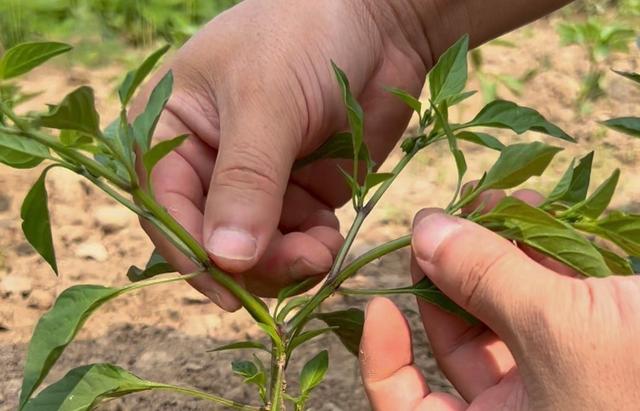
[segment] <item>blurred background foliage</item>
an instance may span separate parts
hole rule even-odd
[[[158,42],[167,42],[178,45],[182,44],[203,24],[221,12],[239,2],[241,0],[0,0],[0,44],[4,49],[21,42],[45,38],[73,43],[76,47],[75,58],[89,65],[103,63],[124,47],[147,48]]]

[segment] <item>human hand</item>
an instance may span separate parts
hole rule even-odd
[[[158,164],[152,176],[152,185],[158,201],[206,248],[214,262],[222,269],[232,274],[251,291],[262,296],[274,296],[282,286],[316,276],[319,280],[330,268],[342,241],[334,209],[347,201],[350,194],[335,161],[321,161],[292,173],[293,161],[312,152],[336,132],[347,129],[346,113],[339,88],[331,68],[331,59],[345,70],[351,81],[351,86],[367,113],[366,140],[374,159],[381,163],[405,129],[411,114],[406,106],[383,89],[393,85],[419,95],[426,72],[426,64],[405,35],[418,36],[421,32],[418,26],[405,23],[401,32],[398,21],[382,21],[379,8],[361,0],[294,1],[290,0],[272,1],[246,0],[214,20],[183,47],[140,97],[137,104],[145,102],[149,91],[166,70],[171,69],[175,79],[174,92],[158,125],[155,138],[162,140],[188,133],[188,140]],[[233,297],[209,278],[201,277],[193,281],[196,287],[225,309],[232,310],[239,306]],[[164,257],[182,272],[192,272],[196,267],[147,225],[147,231]],[[340,162],[342,167],[349,169],[349,162]]]
[[[414,224],[412,273],[415,281],[426,275],[446,294],[484,324],[472,325],[429,304],[419,302],[422,319],[434,354],[440,367],[465,400],[443,393],[431,392],[419,370],[413,364],[410,331],[401,313],[388,299],[376,299],[368,305],[361,349],[361,368],[366,389],[374,410],[408,411],[413,410],[636,410],[640,401],[640,361],[634,351],[640,338],[640,277],[579,278],[568,268],[527,249],[520,249],[501,237],[469,221],[447,216],[436,210],[424,210],[416,216]],[[539,202],[539,194],[525,191],[515,195],[531,203]],[[494,192],[485,194],[485,203],[494,204],[505,194]]]

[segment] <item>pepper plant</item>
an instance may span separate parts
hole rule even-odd
[[[130,284],[114,288],[97,285],[76,285],[62,292],[51,309],[37,323],[27,351],[18,409],[23,410],[90,410],[102,401],[136,392],[156,390],[173,391],[238,410],[303,410],[314,389],[322,382],[330,361],[326,350],[307,360],[299,376],[287,375],[287,368],[298,347],[325,333],[335,333],[349,350],[357,356],[364,316],[356,306],[340,312],[319,312],[321,304],[338,292],[361,295],[390,294],[411,294],[473,322],[473,318],[441,293],[427,278],[404,288],[385,290],[352,290],[342,286],[370,262],[410,245],[410,234],[380,245],[348,262],[347,257],[362,224],[413,157],[437,144],[447,144],[457,171],[457,186],[444,208],[447,213],[470,219],[519,244],[526,245],[560,261],[586,277],[634,274],[631,256],[640,256],[640,216],[618,212],[606,212],[620,176],[618,169],[592,193],[588,194],[593,153],[573,162],[541,205],[536,208],[509,196],[490,211],[463,213],[483,192],[493,189],[512,189],[543,173],[562,148],[540,142],[507,144],[492,135],[490,130],[505,129],[518,134],[535,131],[568,143],[575,140],[536,111],[501,99],[491,102],[465,124],[449,122],[449,109],[474,94],[466,91],[468,40],[466,35],[444,53],[428,75],[430,97],[425,103],[399,89],[388,89],[417,113],[419,125],[416,132],[401,143],[403,156],[390,171],[378,171],[363,140],[365,114],[352,93],[346,75],[334,63],[333,70],[344,99],[349,129],[333,137],[308,157],[297,160],[296,169],[322,158],[353,159],[353,169],[341,170],[351,190],[356,215],[332,267],[323,282],[312,295],[296,295],[313,285],[307,281],[284,288],[271,308],[260,299],[248,292],[213,264],[203,247],[161,206],[135,170],[143,169],[145,180],[159,161],[187,138],[183,136],[152,145],[155,126],[172,90],[172,72],[166,73],[150,95],[145,111],[131,120],[126,109],[137,90],[168,48],[162,48],[147,58],[138,69],[128,73],[118,90],[121,107],[120,117],[103,130],[90,87],[80,87],[44,112],[18,116],[7,101],[0,102],[0,162],[16,168],[32,168],[44,163],[41,176],[27,194],[21,209],[25,237],[57,273],[45,182],[48,171],[57,166],[80,175],[133,212],[150,222],[199,267],[196,272],[184,275],[169,274],[175,270],[155,252],[145,268],[131,267],[127,274]],[[255,350],[246,360],[232,363],[233,372],[256,389],[254,404],[243,404],[192,388],[145,380],[114,364],[91,364],[72,369],[60,380],[39,391],[40,385],[91,314],[107,302],[145,287],[187,280],[199,276],[210,276],[236,296],[268,341],[238,341],[214,350]],[[0,79],[4,85],[49,59],[68,51],[71,47],[58,43],[24,43],[7,50],[0,60]],[[460,190],[467,173],[467,158],[459,141],[468,142],[501,152],[498,159],[481,177],[473,189]],[[639,119],[614,119],[606,125],[639,136]],[[299,389],[292,393],[286,379],[297,378]],[[255,353],[261,351],[271,359],[265,365]],[[638,74],[624,73],[637,82]]]

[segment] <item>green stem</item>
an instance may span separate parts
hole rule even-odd
[[[324,300],[333,294],[338,287],[345,281],[357,273],[360,269],[373,261],[393,252],[411,245],[411,235],[407,235],[381,245],[371,250],[357,258],[341,271],[329,287],[324,287],[315,294],[311,299],[291,320],[288,324],[288,330],[298,330],[301,325],[305,323],[307,319]]]
[[[210,402],[217,403],[236,410],[249,411],[259,411],[264,409],[262,408],[239,403],[234,401],[210,394],[194,389],[184,387],[180,387],[168,385],[160,385],[155,389],[171,391],[202,399]]]
[[[23,121],[10,110],[4,103],[0,102],[0,111],[13,121],[13,123],[21,130],[17,133],[13,133],[33,140],[53,150],[83,166],[94,175],[104,177],[115,185],[128,192],[131,184],[119,176],[109,169],[74,150],[56,141],[46,134],[32,129],[27,123]]]
[[[271,368],[270,393],[270,411],[284,411],[286,407],[284,403],[285,379],[285,368],[287,360],[285,352],[274,343],[272,351]]]
[[[220,270],[212,264],[206,251],[194,237],[187,231],[162,207],[144,190],[138,188],[133,190],[132,194],[135,201],[144,206],[164,227],[163,231],[172,233],[192,252],[199,262],[203,265],[214,280],[232,293],[258,322],[269,325],[276,328],[276,324],[272,317],[259,299],[247,291],[228,275]]]

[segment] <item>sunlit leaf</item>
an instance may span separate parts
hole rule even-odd
[[[563,149],[538,142],[523,144],[516,144],[508,146],[502,150],[500,156],[494,165],[487,173],[481,187],[483,190],[492,189],[506,189],[518,186],[534,176],[540,176],[546,169],[556,154]]]
[[[101,402],[133,393],[169,387],[166,385],[143,380],[119,367],[108,364],[94,364],[73,369],[57,382],[49,386],[25,405],[23,411],[80,411],[91,410]]]
[[[128,271],[127,274],[128,279],[132,282],[136,282],[144,280],[163,274],[174,272],[178,271],[168,263],[155,248],[143,270],[135,266],[131,266]]]
[[[450,97],[455,96],[462,92],[467,82],[468,72],[467,59],[467,55],[469,44],[469,39],[468,35],[464,35],[441,56],[438,61],[429,73],[430,98],[434,105],[438,105]]]
[[[166,45],[153,53],[135,70],[129,72],[126,76],[123,82],[119,88],[118,92],[122,106],[126,106],[129,102],[138,88],[154,68],[157,63],[162,57],[169,50],[170,46]]]
[[[100,136],[100,121],[99,116],[95,108],[94,92],[90,87],[82,86],[68,94],[60,104],[53,107],[49,113],[40,117],[40,124],[45,127],[63,130],[65,129],[83,132],[93,136]]]
[[[634,117],[624,117],[612,119],[602,122],[602,124],[610,128],[622,133],[635,137],[640,137],[640,118]]]
[[[305,396],[320,384],[324,378],[328,369],[329,363],[328,351],[323,350],[304,365],[300,375],[300,391],[303,396]]]
[[[144,111],[136,118],[133,124],[133,131],[135,140],[142,152],[146,152],[149,148],[158,122],[165,107],[171,95],[173,86],[173,76],[170,70],[165,75],[155,87],[150,96]]]
[[[497,100],[490,103],[482,109],[478,115],[470,122],[464,125],[465,128],[478,126],[510,129],[519,134],[529,131],[535,131],[568,141],[574,142],[575,140],[560,128],[546,120],[540,113],[533,109],[519,106],[515,103],[501,100]]]
[[[527,245],[565,264],[586,276],[595,277],[605,277],[612,274],[602,256],[595,247],[568,224],[558,220],[544,211],[529,205],[515,198],[507,197],[502,201],[490,213],[476,217],[476,222],[498,233],[504,237]]]
[[[173,151],[183,143],[188,137],[188,135],[183,135],[172,139],[159,142],[143,155],[143,163],[146,171],[150,175],[152,171],[156,164],[166,156]]]
[[[419,115],[421,115],[422,109],[422,104],[419,99],[413,96],[406,91],[398,88],[390,87],[385,89],[386,91],[392,94],[397,97],[409,107]]]
[[[573,160],[566,172],[547,198],[546,204],[550,204],[556,202],[563,202],[569,204],[575,204],[586,199],[589,187],[594,154],[595,153],[591,152],[579,161],[577,167]]]
[[[456,138],[489,148],[494,150],[501,151],[505,148],[505,145],[496,138],[488,134],[479,132],[462,131],[456,135]]]
[[[29,42],[16,45],[5,52],[0,59],[0,79],[9,79],[26,73],[39,66],[54,57],[67,52],[73,48],[70,45],[56,42]]]
[[[640,256],[640,215],[617,212],[613,212],[608,215],[596,221],[586,221],[576,223],[576,227],[584,231],[595,234],[609,240],[617,245],[630,255],[635,256]]]
[[[597,188],[595,192],[590,195],[587,199],[575,205],[565,212],[564,214],[569,215],[581,216],[593,219],[598,218],[608,207],[611,201],[620,178],[620,171],[618,168],[604,183]]]
[[[265,351],[269,353],[269,349],[263,344],[258,342],[250,341],[243,341],[241,342],[231,343],[207,351],[210,352],[217,352],[233,350],[244,349],[256,349]]]
[[[624,258],[613,252],[604,248],[594,245],[603,257],[607,265],[613,274],[625,276],[626,275],[633,275],[634,271],[630,261],[628,258]]]

